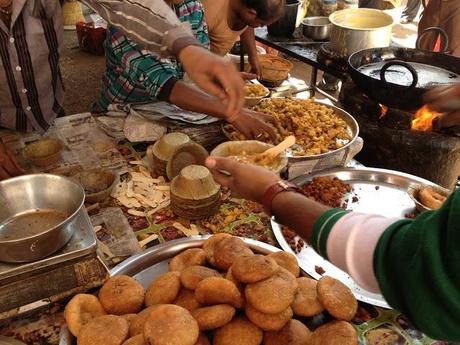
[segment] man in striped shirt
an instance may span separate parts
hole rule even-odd
[[[62,104],[64,95],[61,75],[59,69],[59,50],[63,30],[61,1],[53,0],[0,0],[0,79],[0,126],[21,131],[46,131],[57,116],[63,114]],[[175,55],[179,59],[190,76],[201,88],[222,99],[225,103],[225,113],[232,116],[240,111],[244,103],[243,81],[233,65],[203,49],[192,34],[189,25],[180,22],[173,11],[161,0],[84,0],[85,3],[96,11],[110,23],[119,29],[131,39],[140,43],[148,50],[167,56]],[[0,169],[6,158],[0,155]],[[15,175],[9,172],[8,176]]]
[[[159,56],[145,50],[143,46],[129,39],[115,27],[108,27],[105,44],[107,67],[103,79],[101,97],[98,103],[93,106],[92,112],[105,112],[110,104],[132,104],[147,103],[157,101],[166,101],[187,110],[202,113],[221,118],[233,123],[247,138],[252,139],[264,132],[268,133],[272,140],[277,140],[273,129],[266,122],[274,124],[274,118],[265,114],[243,109],[235,115],[230,117],[225,114],[225,107],[221,100],[203,92],[194,86],[183,81],[184,73],[182,65],[175,59],[163,59]],[[210,43],[202,5],[199,0],[166,0],[174,9],[180,21],[189,23],[196,38],[204,47],[209,47]]]

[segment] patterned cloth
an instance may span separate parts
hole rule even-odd
[[[109,27],[105,44],[107,67],[102,83],[101,99],[93,107],[92,112],[104,112],[111,103],[131,104],[151,102],[157,100],[168,100],[175,81],[183,78],[184,72],[181,64],[174,59],[162,58],[148,51],[141,45],[130,40],[114,27]],[[208,29],[204,17],[203,9],[200,1],[194,0],[187,0],[175,7],[176,13],[181,22],[189,23],[196,38],[204,47],[209,47]]]
[[[61,43],[63,26],[61,0],[13,0],[11,22],[8,28],[0,18],[0,126],[21,131],[46,131],[53,122],[56,117],[63,114],[62,106],[64,94],[59,65],[59,48]],[[130,37],[141,43],[150,50],[165,55],[177,55],[181,49],[190,44],[199,44],[193,36],[188,23],[181,23],[172,10],[163,0],[81,0],[97,12],[106,20]]]
[[[62,11],[60,2],[56,1],[21,0],[12,2],[12,12],[10,28],[0,19],[0,126],[24,132],[34,130],[45,131],[57,116],[63,114],[62,106],[64,94],[62,81],[58,63],[59,59],[59,47],[62,40]]]

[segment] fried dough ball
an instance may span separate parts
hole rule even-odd
[[[215,331],[213,341],[213,345],[257,345],[261,344],[263,338],[263,334],[262,330],[249,321],[246,317],[236,317],[231,322],[220,328]]]
[[[122,345],[144,345],[146,344],[145,341],[143,334],[139,334],[126,340]]]
[[[88,323],[93,318],[105,315],[106,313],[97,297],[89,294],[76,294],[65,307],[64,316],[66,322],[70,332],[75,336],[78,336],[80,331],[81,327]]]
[[[241,308],[243,302],[242,297],[240,292],[234,283],[224,278],[215,277],[211,277],[203,280],[199,283],[195,291],[195,296],[199,303],[206,305],[225,304],[229,304],[237,308]]]
[[[125,275],[118,275],[120,276],[115,276],[106,281],[99,292],[99,300],[108,314],[120,315],[132,313],[137,313],[141,310],[144,303],[144,299],[145,291],[142,285],[133,278]]]
[[[191,290],[195,290],[199,282],[204,279],[210,277],[221,277],[220,273],[210,268],[202,266],[191,266],[184,269],[181,273],[180,278],[182,285],[186,288]]]
[[[245,289],[245,295],[247,302],[260,312],[271,314],[281,313],[289,307],[294,300],[298,287],[297,279],[288,271],[281,267],[274,275],[262,281],[256,283],[248,284]]]
[[[300,276],[300,268],[298,264],[297,259],[293,254],[283,251],[277,251],[279,252],[272,253],[268,255],[270,257],[275,260],[278,264],[279,266],[283,267],[293,274],[296,278]]]
[[[309,341],[311,334],[310,330],[301,322],[292,318],[280,331],[274,332],[272,331],[264,333],[264,337],[263,339],[264,345],[312,345]]]
[[[338,321],[336,320],[318,327],[312,334],[309,341],[309,345],[358,345],[358,337],[356,331],[351,324],[345,321]]]
[[[157,277],[149,286],[145,294],[145,306],[151,306],[157,304],[168,304],[173,302],[176,298],[178,294],[181,287],[180,276],[180,272],[175,271],[165,273]]]
[[[235,308],[227,304],[221,304],[208,307],[198,308],[191,312],[192,316],[195,318],[199,325],[200,331],[204,331],[219,328],[230,322],[235,314]]]
[[[447,198],[447,197],[438,192],[432,188],[428,187],[423,187],[425,188],[421,188],[418,192],[418,197],[420,202],[427,207],[434,210],[439,209],[443,204]]]
[[[318,298],[317,293],[317,281],[313,279],[305,277],[300,277],[302,278],[297,278],[299,288],[294,301],[291,306],[295,314],[299,316],[310,317],[321,313],[324,309]]]
[[[232,265],[236,258],[243,256],[250,256],[254,255],[250,248],[244,243],[244,241],[237,237],[228,237],[230,238],[225,238],[215,244],[214,250],[214,254],[215,267],[224,270],[228,270]]]
[[[128,322],[128,324],[129,326],[131,322],[137,315],[138,314],[131,313],[129,314],[119,315],[123,318]]]
[[[233,276],[239,281],[245,283],[254,283],[265,279],[270,277],[277,271],[279,267],[275,260],[267,256],[261,255],[254,255],[249,257],[243,256],[236,258],[234,262],[231,267],[231,271]]]
[[[211,344],[207,336],[203,334],[200,334],[198,340],[195,344],[196,345],[211,345]]]
[[[121,345],[128,337],[129,332],[128,329],[128,322],[120,316],[110,315],[105,315],[94,318],[81,328],[77,340],[77,345],[98,345],[102,344],[107,345]]]
[[[203,243],[202,248],[205,252],[208,263],[215,267],[214,254],[214,248],[216,244],[225,238],[229,238],[233,236],[227,233],[219,233],[214,235],[210,237]]]
[[[204,250],[200,248],[191,248],[193,249],[188,249],[175,256],[169,263],[169,271],[181,271],[188,267],[196,265],[204,265],[206,262],[206,254]]]
[[[245,310],[246,315],[250,321],[260,328],[265,331],[279,331],[293,316],[293,312],[290,306],[280,313],[274,314],[269,314],[263,313],[257,310],[253,307],[247,303]]]
[[[181,307],[170,304],[159,305],[150,316],[144,326],[144,336],[147,343],[151,345],[193,345],[197,342],[199,335],[199,329],[198,324],[189,311]]]
[[[328,276],[324,276],[318,281],[317,288],[318,299],[324,308],[333,316],[337,319],[348,321],[352,320],[357,311],[358,305],[357,301],[352,292],[349,288],[338,280]]]
[[[130,337],[133,337],[140,334],[143,334],[144,326],[150,315],[157,307],[158,309],[158,305],[156,305],[147,308],[143,310],[132,319],[130,323],[129,328]]]
[[[197,300],[195,296],[195,292],[194,291],[183,288],[182,288],[179,293],[176,299],[174,300],[173,304],[180,306],[190,311],[194,310],[201,307],[201,305]]]

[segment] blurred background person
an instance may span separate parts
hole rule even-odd
[[[413,22],[417,15],[422,5],[422,0],[408,0],[406,5],[402,13],[400,22],[401,24],[405,24]]]

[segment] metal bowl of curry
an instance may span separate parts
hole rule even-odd
[[[55,252],[64,246],[71,238],[76,228],[76,220],[81,212],[86,212],[84,206],[85,194],[83,188],[77,183],[65,177],[48,174],[31,174],[5,180],[0,183],[0,261],[13,263],[30,262],[43,258]]]

